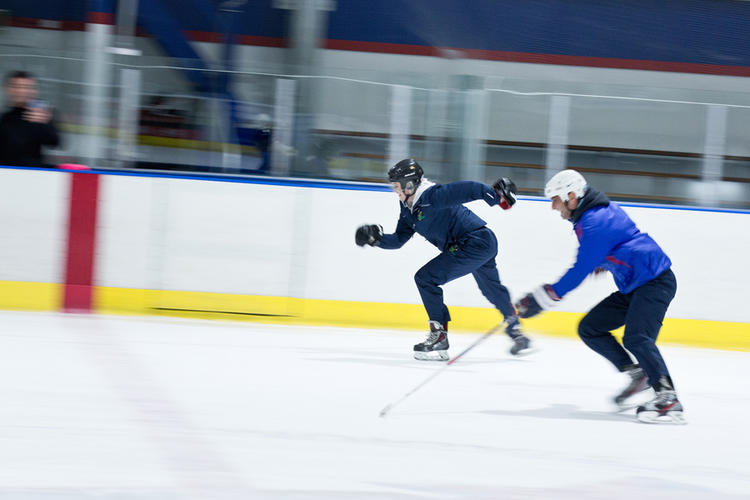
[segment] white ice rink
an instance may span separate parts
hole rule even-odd
[[[750,439],[747,428],[750,412],[750,353],[662,346],[690,424],[683,426],[637,424],[634,415],[614,413],[608,399],[626,380],[578,340],[535,337],[540,350],[535,356],[516,360],[506,353],[510,341],[500,334],[490,338],[394,409],[387,418],[378,418],[379,410],[411,389],[443,365],[411,360],[411,345],[422,338],[422,333],[281,326],[159,318],[133,318],[4,312],[0,314],[0,500],[121,499],[173,500],[178,499],[628,499],[728,500],[750,498]],[[474,335],[451,335],[453,356],[478,337]]]

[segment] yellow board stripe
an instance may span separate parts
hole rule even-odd
[[[61,310],[64,285],[55,283],[28,282],[6,281],[0,281],[0,308],[8,310],[49,311]]]
[[[363,328],[426,329],[427,318],[422,305],[308,299],[201,292],[95,287],[93,297],[93,310],[100,313],[135,315],[152,314],[207,319],[225,319],[269,323],[342,326]],[[666,318],[658,342],[701,347],[742,351],[750,351],[750,323],[728,322]],[[0,309],[45,311],[60,310],[63,285],[56,284],[0,281]],[[577,337],[577,325],[584,314],[556,311],[549,311],[522,323],[525,329],[545,335],[565,337]],[[451,332],[484,332],[501,320],[499,313],[492,308],[451,307]],[[614,334],[622,336],[622,328]]]
[[[222,318],[272,323],[328,325],[351,327],[391,328],[424,330],[427,320],[423,307],[416,304],[379,303],[225,294],[200,292],[142,290],[98,287],[94,297],[94,309],[106,313],[146,313],[210,319]],[[750,323],[742,323],[666,318],[658,342],[723,349],[750,351]],[[577,337],[577,325],[584,314],[550,311],[523,322],[525,328],[548,336]],[[494,308],[451,307],[451,331],[484,332],[502,319]],[[614,334],[622,336],[622,328]]]

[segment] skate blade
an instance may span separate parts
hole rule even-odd
[[[641,404],[630,404],[624,403],[626,404],[616,403],[615,401],[615,413],[628,412],[626,411],[632,410],[637,408]]]
[[[528,348],[520,351],[516,353],[509,352],[512,356],[517,357],[525,357],[539,352],[539,349],[536,347],[530,347]]]
[[[416,360],[433,361],[448,361],[449,359],[447,350],[443,350],[441,351],[425,351],[427,352],[419,351],[414,351],[414,357]]]
[[[645,404],[652,398],[651,394],[646,394],[647,389],[631,396],[624,401],[621,402],[613,401],[617,412],[623,412],[634,409]]]
[[[683,425],[688,424],[681,411],[675,411],[660,415],[657,411],[643,411],[637,414],[638,420],[644,423],[661,424]]]

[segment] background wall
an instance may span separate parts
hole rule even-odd
[[[503,53],[506,60],[520,60],[523,54],[551,57],[558,56],[589,58],[588,65],[604,64],[594,58],[620,60],[609,63],[621,67],[631,66],[637,61],[651,61],[745,67],[750,66],[750,57],[744,45],[744,36],[750,28],[750,11],[743,0],[665,0],[656,5],[646,0],[623,2],[572,2],[568,0],[473,0],[469,10],[461,0],[381,0],[375,3],[368,0],[326,2],[330,10],[325,28],[325,38],[333,42],[360,43],[360,49],[428,53],[449,48]],[[29,24],[31,19],[39,18],[59,23],[68,29],[80,28],[90,11],[114,11],[117,2],[106,0],[36,0],[33,4],[22,0],[4,0],[1,5],[17,19],[15,24]],[[289,36],[285,3],[272,0],[254,0],[250,6],[232,5],[238,16],[236,31],[245,41],[270,42]],[[157,0],[157,4],[184,29],[197,34],[216,33],[229,26],[214,3],[197,0]],[[142,1],[138,11],[143,12],[147,1]],[[366,44],[381,44],[377,48]]]
[[[727,114],[725,154],[744,157],[750,156],[750,145],[742,125],[750,119],[750,96],[746,79],[750,74],[746,35],[750,28],[750,8],[746,2],[730,0],[715,1],[619,2],[517,1],[499,3],[487,0],[475,1],[469,11],[457,0],[368,2],[347,0],[335,3],[335,10],[329,12],[314,70],[316,75],[436,89],[455,89],[455,76],[476,75],[479,88],[492,90],[487,99],[489,119],[485,139],[540,143],[548,141],[549,96],[521,97],[496,91],[568,93],[735,105]],[[698,104],[621,101],[577,96],[571,103],[570,144],[589,146],[698,153],[705,151],[706,107]],[[235,78],[231,87],[237,98],[257,105],[273,105],[273,84],[250,76],[255,73],[296,74],[286,49],[289,11],[277,8],[268,0],[257,2],[238,16],[234,68],[247,76]],[[83,31],[89,4],[83,0],[27,2],[5,0],[15,22],[1,34],[7,51],[15,47],[27,54],[35,49],[44,56],[85,54],[86,41]],[[315,89],[315,127],[322,129],[383,133],[389,132],[390,90],[374,84],[325,79]],[[159,0],[209,67],[222,67],[221,21],[211,5],[194,0],[188,10],[175,0]],[[143,92],[178,95],[192,90],[183,72],[161,68],[143,71]],[[80,65],[69,60],[19,60],[43,77],[73,81],[80,79]],[[153,38],[141,35],[135,43],[144,56],[117,62],[148,66],[178,66],[181,60],[169,57]],[[425,114],[412,116],[412,134],[435,134],[425,107]],[[28,29],[20,26],[41,26],[45,29]]]
[[[533,93],[565,92],[593,97],[576,97],[571,101],[569,143],[576,145],[694,153],[704,153],[707,107],[699,103],[716,103],[732,105],[727,114],[725,154],[745,157],[750,156],[750,145],[743,124],[750,120],[750,95],[746,77],[667,72],[659,71],[445,58],[429,56],[334,50],[321,50],[319,74],[323,76],[316,88],[315,128],[353,132],[389,133],[391,89],[378,83],[404,84],[433,89],[451,89],[450,75],[477,75],[487,92],[488,121],[483,138],[490,140],[544,143],[548,140],[550,95],[520,96],[509,92]],[[66,80],[70,82],[66,96],[43,93],[51,102],[60,103],[64,97],[80,100],[81,89],[76,81],[80,77],[81,63],[51,60],[47,56],[55,54],[47,47],[63,47],[67,54],[84,53],[84,33],[12,28],[4,38],[19,51],[36,50],[46,55],[40,59],[19,57],[18,64],[4,59],[8,71],[20,66],[52,81]],[[274,98],[271,77],[250,78],[255,73],[283,74],[284,49],[241,45],[236,51],[248,76],[235,78],[232,88],[237,97],[256,106],[273,106]],[[147,69],[143,70],[143,92],[157,95],[183,95],[190,92],[190,85],[176,69]],[[415,91],[410,133],[418,135],[431,135],[435,117],[429,114],[429,107],[438,107],[440,98],[427,91]],[[140,38],[137,46],[145,53],[137,62],[145,66],[169,64],[151,39]],[[195,42],[196,49],[210,60],[215,60],[222,49],[218,43]],[[678,103],[608,100],[606,95],[684,102]],[[66,116],[69,121],[79,122],[80,107],[73,106]],[[63,146],[74,155],[76,138],[69,138]]]

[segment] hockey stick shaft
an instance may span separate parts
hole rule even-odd
[[[433,373],[419,384],[405,394],[398,400],[385,406],[380,412],[379,416],[384,417],[395,407],[439,375],[451,365],[456,362],[467,353],[481,343],[487,338],[499,330],[504,323],[502,323],[492,328],[467,347],[460,353],[449,361],[438,370]]]

